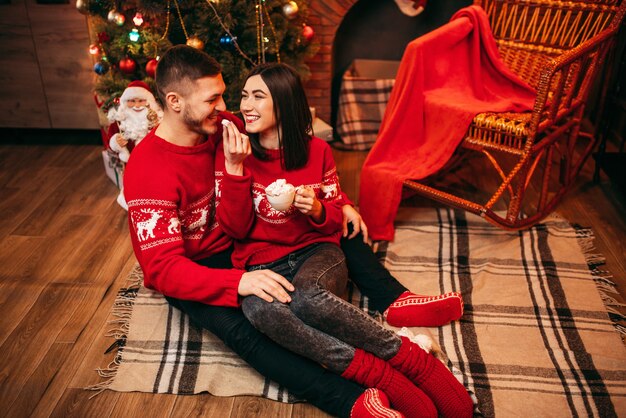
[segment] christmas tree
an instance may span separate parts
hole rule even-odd
[[[313,38],[314,30],[306,24],[309,3],[304,0],[147,0],[125,1],[101,0],[77,0],[76,6],[79,11],[89,15],[92,43],[89,48],[95,59],[94,71],[98,74],[95,89],[97,94],[104,102],[104,110],[119,97],[129,82],[133,80],[143,80],[153,88],[154,72],[159,55],[172,45],[185,43],[196,48],[202,49],[220,62],[227,87],[225,97],[229,110],[237,110],[243,80],[249,69],[261,62],[279,61],[289,64],[296,68],[305,81],[311,76],[305,60],[317,52],[319,45]]]

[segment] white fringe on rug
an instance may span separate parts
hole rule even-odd
[[[106,354],[113,350],[117,350],[114,359],[104,368],[99,368],[95,369],[99,376],[105,380],[96,384],[85,387],[86,390],[96,391],[89,399],[91,399],[109,388],[113,381],[117,373],[122,360],[122,354],[126,339],[129,332],[134,303],[138,289],[143,280],[142,272],[139,265],[136,263],[127,279],[127,287],[119,289],[110,314],[117,319],[108,320],[106,324],[115,325],[106,332],[105,336],[114,338],[116,340],[107,349],[104,354]]]
[[[621,335],[622,339],[626,339],[626,328],[618,322],[626,320],[626,316],[617,309],[626,307],[626,303],[619,302],[615,297],[611,296],[611,294],[619,295],[616,284],[611,280],[613,277],[608,271],[599,269],[599,266],[606,263],[606,258],[597,252],[595,245],[595,237],[593,232],[590,228],[586,228],[574,225],[577,235],[577,239],[602,300],[613,324],[617,332]]]

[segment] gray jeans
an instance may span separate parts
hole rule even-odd
[[[336,245],[324,243],[311,245],[269,264],[252,266],[249,270],[270,269],[290,280],[296,289],[291,294],[292,301],[287,305],[277,301],[269,303],[255,296],[247,296],[242,303],[243,313],[256,328],[287,349],[318,362],[339,375],[347,368],[354,356],[355,348],[361,348],[387,361],[398,352],[401,341],[398,336],[375,321],[359,309],[335,295],[345,289],[348,276],[344,257],[340,248]]]

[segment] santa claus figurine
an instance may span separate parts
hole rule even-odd
[[[139,143],[147,134],[147,133],[159,123],[162,117],[162,110],[156,101],[147,84],[141,81],[132,81],[124,91],[120,99],[120,105],[116,108],[111,108],[107,114],[108,119],[111,124],[109,128],[109,146],[111,150],[118,153],[119,159],[123,162],[127,162],[133,147]]]
[[[147,135],[149,131],[160,123],[163,113],[161,108],[156,101],[147,84],[141,81],[131,81],[120,98],[120,105],[116,108],[111,108],[107,115],[110,125],[108,130],[109,138],[109,148],[118,154],[118,158],[124,163],[128,162],[132,149]],[[117,201],[124,209],[128,210],[122,188],[118,196]]]

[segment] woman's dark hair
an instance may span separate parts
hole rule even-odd
[[[281,151],[281,164],[285,170],[291,170],[303,167],[308,162],[309,145],[312,129],[312,118],[305,92],[297,72],[290,66],[280,63],[265,63],[253,68],[246,79],[259,74],[267,86],[272,97],[274,112],[278,129],[278,138]],[[265,159],[266,155],[260,144],[258,134],[249,134],[254,155],[258,158]]]
[[[184,95],[188,95],[192,87],[190,83],[204,77],[215,77],[221,73],[221,66],[216,60],[204,52],[192,47],[185,45],[177,45],[168,49],[158,62],[155,79],[157,94],[165,109],[165,95],[171,91],[176,91]]]

